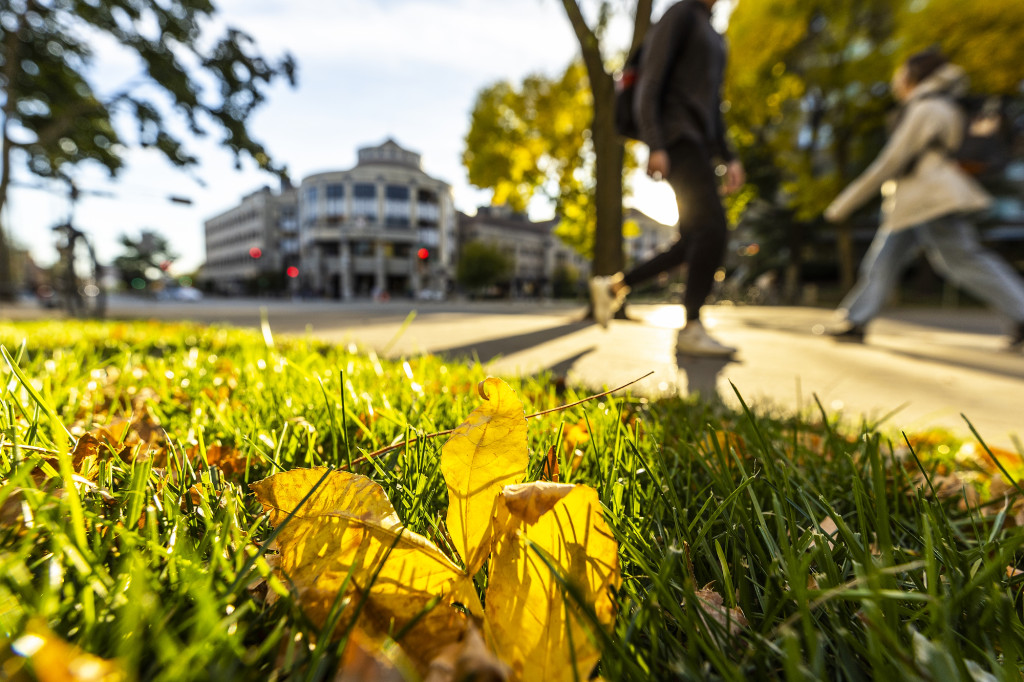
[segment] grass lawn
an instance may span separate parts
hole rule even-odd
[[[288,584],[274,577],[270,526],[247,484],[294,467],[344,467],[368,453],[408,439],[413,443],[350,467],[381,484],[404,525],[448,552],[446,488],[438,464],[444,438],[414,438],[455,428],[477,407],[483,368],[424,356],[397,363],[302,338],[275,339],[239,330],[168,324],[53,322],[0,325],[0,342],[8,354],[0,372],[0,679],[332,680],[345,659],[343,642],[310,622]],[[908,434],[908,441],[891,442],[868,428],[856,433],[820,414],[784,417],[732,411],[718,404],[682,399],[649,402],[623,392],[528,420],[529,480],[540,479],[549,450],[558,457],[561,481],[594,487],[618,543],[622,577],[613,632],[593,634],[603,654],[596,672],[606,680],[688,679],[883,680],[1020,680],[1024,662],[1022,453],[995,451],[936,433]],[[586,397],[545,377],[509,382],[530,415]],[[68,676],[68,661],[84,661],[110,676]]]

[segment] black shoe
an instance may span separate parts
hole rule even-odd
[[[1007,349],[1014,352],[1019,352],[1024,350],[1024,322],[1020,322],[1016,327]]]
[[[837,341],[848,342],[863,343],[865,336],[865,329],[864,325],[848,324],[825,332],[825,335],[830,337]]]

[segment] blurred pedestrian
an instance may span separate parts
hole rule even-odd
[[[679,210],[679,239],[667,250],[627,272],[591,279],[590,289],[594,318],[605,328],[631,288],[685,263],[688,267],[684,301],[686,324],[677,337],[677,353],[728,357],[736,351],[708,336],[699,318],[701,309],[712,288],[715,274],[723,261],[727,238],[727,222],[719,192],[735,192],[745,181],[743,168],[726,143],[720,93],[726,62],[726,45],[723,37],[711,25],[711,11],[717,0],[683,0],[669,7],[647,35],[641,53],[636,106],[641,140],[649,146],[648,174],[657,180],[666,179],[675,193]],[[716,162],[720,163],[724,181],[720,182]]]
[[[824,213],[827,220],[840,223],[880,190],[883,196],[882,222],[862,263],[858,282],[838,307],[846,321],[827,333],[838,340],[863,341],[867,324],[879,313],[901,274],[922,250],[936,271],[1009,317],[1016,325],[1011,334],[1010,349],[1024,348],[1024,281],[1013,268],[993,252],[982,246],[969,215],[988,208],[992,199],[959,165],[954,156],[964,136],[964,113],[954,99],[967,91],[967,77],[961,68],[947,61],[939,51],[932,49],[910,56],[893,76],[892,91],[902,106],[895,128],[877,159],[833,201]]]

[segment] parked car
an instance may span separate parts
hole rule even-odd
[[[195,302],[200,301],[204,298],[202,292],[194,287],[188,286],[170,286],[162,289],[156,293],[156,299],[160,301],[187,302]]]

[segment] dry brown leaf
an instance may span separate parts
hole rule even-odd
[[[14,486],[10,488],[9,492],[0,507],[0,526],[7,527],[18,525],[22,525],[24,521],[24,506],[25,496],[21,487]]]
[[[244,473],[246,466],[246,457],[239,449],[216,443],[206,446],[206,461],[208,465],[218,467],[228,477],[236,476]],[[197,444],[188,450],[188,458],[193,461],[198,461],[201,453]]]
[[[463,639],[459,642],[448,646],[431,664],[424,682],[456,682],[472,680],[474,682],[502,682],[508,679],[510,674],[509,668],[497,658],[487,646],[480,631],[470,621]]]
[[[615,617],[612,591],[621,585],[618,558],[618,545],[604,519],[596,491],[589,487],[542,482],[507,486],[499,498],[496,527],[500,534],[491,560],[487,599],[489,619],[496,648],[503,660],[511,666],[514,679],[554,681],[586,679],[601,655],[573,597],[568,596],[537,549],[546,554],[559,574],[571,584],[605,627],[610,627]]]
[[[541,477],[542,480],[558,483],[560,473],[558,456],[554,447],[550,447],[547,453]]]
[[[405,682],[406,678],[397,664],[385,656],[382,638],[369,636],[359,628],[355,628],[350,635],[334,678],[332,682]]]
[[[484,401],[456,430],[443,447],[440,467],[449,491],[447,524],[453,545],[463,560],[468,574],[473,575],[480,569],[491,549],[492,539],[492,522],[497,498],[503,487],[523,480],[528,462],[527,432],[526,419],[522,404],[509,386],[499,379],[489,378],[479,385],[479,392]]]
[[[348,576],[352,573],[342,599],[353,604],[365,590],[368,596],[359,621],[370,633],[397,632],[420,615],[436,596],[441,601],[414,624],[400,643],[423,669],[446,646],[458,640],[465,627],[465,615],[450,605],[457,601],[479,616],[483,612],[469,578],[429,540],[403,527],[381,486],[364,476],[318,468],[294,470],[277,474],[249,486],[270,516],[271,524],[281,528],[276,540],[280,554],[279,569],[295,587],[300,605],[315,624],[322,625]],[[324,479],[301,508],[298,504]]]
[[[744,628],[750,626],[742,610],[736,606],[732,608],[725,606],[723,597],[717,592],[710,589],[710,585],[695,591],[702,620],[706,628],[711,628],[709,618],[733,636],[737,636]]]

